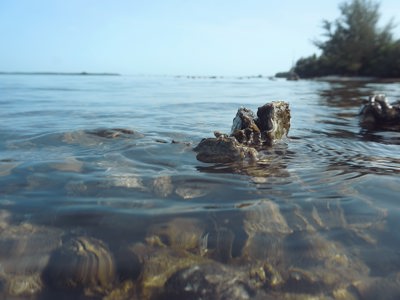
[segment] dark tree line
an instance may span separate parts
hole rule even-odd
[[[345,2],[339,6],[341,16],[334,21],[323,20],[324,37],[327,39],[323,41],[315,41],[314,44],[322,51],[320,56],[314,55],[304,58],[299,59],[296,63],[294,70],[299,76],[305,78],[330,75],[359,76],[388,77],[400,77],[400,40],[395,40],[392,33],[394,26],[392,21],[382,28],[377,25],[380,19],[379,4],[371,0],[353,0],[350,2]]]

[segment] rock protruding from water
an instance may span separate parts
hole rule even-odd
[[[246,158],[255,159],[257,155],[257,151],[253,148],[242,146],[244,145],[240,143],[233,137],[229,137],[225,135],[218,135],[217,133],[215,138],[207,138],[202,140],[194,149],[198,153],[196,158],[200,161],[208,163],[212,163],[216,162],[221,163],[226,163],[235,161]]]
[[[277,140],[281,139],[287,135],[290,127],[290,112],[288,103],[281,101],[275,101],[277,102],[268,103],[258,108],[257,115],[256,118],[251,110],[244,108],[239,109],[236,116],[233,121],[233,125],[231,131],[231,136],[234,136],[240,143],[254,147],[266,145],[272,145]]]
[[[244,108],[239,109],[233,121],[230,136],[215,131],[215,138],[205,138],[193,149],[198,153],[196,158],[200,161],[210,163],[226,163],[248,158],[251,159],[256,159],[259,150],[266,146],[270,146],[287,135],[290,127],[290,113],[289,104],[283,101],[275,101],[266,104],[258,108],[256,116],[250,109]]]
[[[369,97],[368,103],[362,108],[360,114],[361,120],[361,126],[362,126],[368,129],[376,129],[396,130],[396,131],[400,130],[400,101],[390,104],[389,103],[387,97],[383,94],[376,94]]]

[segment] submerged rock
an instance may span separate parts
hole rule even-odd
[[[58,249],[54,252],[43,275],[46,283],[51,287],[49,288],[81,293],[87,296],[93,296],[104,295],[111,290],[116,278],[116,268],[114,258],[106,244],[100,240],[90,237],[81,236],[72,238],[67,241]]]
[[[107,138],[115,138],[120,137],[124,135],[134,135],[135,133],[134,131],[130,129],[120,128],[114,128],[108,129],[110,128],[106,128],[104,129],[99,129],[91,131],[88,131],[89,134],[92,134],[100,137]]]
[[[244,229],[249,236],[252,236],[256,233],[283,234],[288,234],[292,233],[292,229],[288,225],[283,215],[281,214],[279,206],[271,200],[263,199],[248,207],[244,211]]]
[[[200,253],[202,249],[200,249],[202,238],[204,234],[204,224],[198,220],[194,218],[175,218],[167,222],[153,225],[149,228],[147,236],[147,240],[154,240],[158,241],[163,246],[167,246],[179,250],[185,250],[190,251],[196,253]]]
[[[37,299],[37,296],[42,292],[44,285],[42,281],[41,274],[46,267],[51,255],[51,252],[61,244],[61,231],[56,229],[36,225],[28,223],[23,223],[15,225],[10,222],[11,214],[4,210],[0,210],[0,299]]]
[[[233,299],[235,300],[254,299],[256,295],[257,290],[250,286],[246,281],[249,281],[240,272],[236,272],[220,264],[204,264],[200,265],[196,265],[180,270],[174,274],[165,282],[164,293],[160,299]]]
[[[257,150],[261,149],[266,146],[271,146],[274,142],[283,138],[287,135],[290,127],[290,112],[288,103],[281,101],[275,101],[266,104],[258,108],[257,117],[250,109],[244,108],[240,108],[233,120],[230,136],[215,131],[215,138],[211,138],[203,139],[194,149],[197,153],[197,159],[203,162],[226,163],[248,158],[256,161],[258,153]]]
[[[257,157],[257,152],[254,148],[245,147],[241,144],[233,137],[229,137],[222,135],[215,138],[210,138],[204,139],[193,149],[198,153],[196,157],[199,161],[210,163],[214,162],[223,163],[233,162],[238,160],[248,158],[253,159]]]
[[[397,102],[390,104],[384,94],[377,94],[370,97],[368,103],[361,109],[360,114],[360,121],[362,126],[368,128],[380,128],[390,130],[400,130],[400,103]]]
[[[178,249],[174,249],[163,246],[144,244],[139,244],[133,245],[132,249],[139,259],[142,264],[142,268],[141,273],[138,279],[140,299],[158,299],[157,297],[162,291],[165,283],[175,272],[196,265],[205,263],[210,261],[203,257]]]
[[[369,300],[376,299],[400,299],[400,273],[396,273],[392,274],[385,278],[378,277],[376,278],[368,278],[367,280],[355,282],[353,286],[356,290],[361,299]]]
[[[126,128],[96,128],[98,129],[80,130],[69,132],[65,132],[61,137],[61,142],[68,144],[76,144],[87,147],[96,147],[102,144],[107,140],[128,140],[142,138],[144,137],[144,135],[136,131]]]

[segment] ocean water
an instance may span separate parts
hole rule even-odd
[[[263,294],[286,300],[312,296],[320,299],[358,299],[395,298],[400,295],[400,176],[400,132],[366,130],[360,127],[358,113],[370,94],[385,93],[392,101],[400,99],[400,84],[396,82],[342,81],[290,81],[261,78],[195,78],[164,76],[100,76],[0,75],[0,296],[6,299],[50,299],[56,294],[84,299],[156,299],[166,297],[163,290],[169,277],[184,267],[153,266],[155,257],[164,255],[163,261],[173,260],[177,252],[184,262],[191,257],[240,273],[248,282],[249,295],[262,299]],[[291,128],[287,138],[262,152],[262,159],[256,163],[208,164],[197,161],[192,149],[202,138],[211,137],[216,130],[229,133],[237,108],[244,106],[256,111],[257,107],[274,100],[287,100],[291,110]],[[101,257],[89,261],[96,266],[77,272],[84,258],[74,266],[75,254],[56,259],[69,242],[78,237],[95,240],[106,248],[114,266],[106,285],[99,277]],[[256,284],[249,266],[261,265],[264,277],[260,275]],[[134,264],[126,257],[127,248],[140,263]],[[70,259],[72,268],[67,272],[60,261]],[[275,281],[271,280],[272,269],[279,275]],[[152,282],[161,273],[162,281]],[[123,266],[136,265],[127,271]],[[216,294],[214,299],[224,299]]]

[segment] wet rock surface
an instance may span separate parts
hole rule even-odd
[[[234,137],[230,137],[223,135],[218,135],[214,138],[210,138],[204,139],[193,149],[198,153],[196,157],[199,161],[210,163],[214,162],[223,163],[232,162],[246,158],[255,159],[257,155],[257,151],[253,148],[245,147],[237,141]]]
[[[272,145],[277,140],[281,139],[286,136],[290,128],[290,115],[289,104],[283,101],[273,101],[275,102],[268,103],[258,108],[256,118],[251,110],[244,108],[239,109],[236,116],[233,121],[231,132],[232,137],[233,136],[241,143],[255,147],[266,145]]]
[[[256,161],[258,152],[256,152],[264,147],[273,145],[278,140],[282,139],[288,134],[290,126],[290,112],[288,103],[281,101],[276,101],[266,104],[258,108],[256,116],[250,109],[240,107],[233,121],[230,135],[214,132],[215,138],[207,138],[202,140],[194,149],[197,153],[197,160],[209,163],[223,163],[232,162],[248,158]]]
[[[368,129],[375,129],[396,130],[396,131],[400,130],[400,102],[398,101],[390,104],[387,98],[384,94],[375,94],[369,98],[368,103],[361,109],[360,114],[360,121],[362,126]]]

